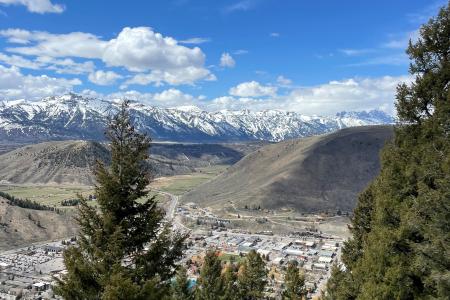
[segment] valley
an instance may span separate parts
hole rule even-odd
[[[339,258],[341,245],[349,236],[349,215],[357,194],[378,172],[378,151],[391,136],[392,128],[380,126],[346,129],[327,135],[275,143],[257,142],[214,144],[180,143],[152,143],[150,158],[146,162],[154,177],[148,188],[150,196],[155,196],[159,206],[166,210],[166,220],[172,222],[173,230],[189,233],[189,247],[184,259],[186,263],[203,255],[205,249],[213,247],[221,252],[221,261],[235,261],[253,249],[267,256],[272,276],[278,278],[289,260],[297,260],[304,265],[310,297],[318,294],[330,273],[331,264]],[[40,212],[27,221],[23,221],[29,209],[10,205],[1,218],[12,222],[2,233],[5,241],[0,246],[0,250],[7,251],[0,255],[0,263],[9,264],[8,271],[26,284],[29,277],[35,282],[48,282],[48,274],[62,270],[62,252],[70,238],[76,235],[77,226],[74,220],[76,204],[62,205],[80,196],[92,199],[87,203],[97,207],[93,185],[95,181],[92,171],[96,160],[109,164],[109,150],[105,144],[91,141],[67,140],[9,147],[0,157],[0,191],[17,198],[30,200],[57,210]],[[332,192],[326,197],[314,194],[306,195],[293,187],[301,187],[309,184],[314,190],[343,187],[351,191],[343,194]],[[43,274],[18,266],[11,258],[33,262]],[[11,217],[31,224],[26,229],[31,235],[18,232]],[[275,293],[281,289],[279,278],[269,284]],[[266,188],[277,181],[291,188]],[[330,160],[330,152],[337,161]],[[58,250],[48,253],[49,248]],[[347,187],[345,182],[353,182]]]

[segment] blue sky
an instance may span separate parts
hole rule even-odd
[[[24,98],[32,100],[73,91],[92,96],[106,98],[133,98],[153,105],[164,106],[195,105],[209,110],[226,109],[279,109],[296,111],[306,114],[330,115],[342,110],[363,110],[379,108],[392,112],[396,84],[408,80],[408,59],[404,52],[409,39],[418,38],[418,28],[446,2],[442,0],[346,1],[322,0],[219,0],[112,1],[22,0],[0,0],[0,96],[3,100]]]

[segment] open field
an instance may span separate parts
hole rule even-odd
[[[16,197],[24,199],[29,199],[45,205],[57,207],[61,207],[61,201],[69,199],[76,199],[78,194],[80,194],[85,197],[87,197],[94,192],[93,187],[89,186],[76,186],[54,185],[0,185],[0,190]],[[151,192],[149,196],[156,195],[156,200],[163,204],[167,201],[166,197],[155,192]],[[88,202],[93,205],[97,204],[96,200]],[[65,206],[64,208],[74,208]]]
[[[60,202],[63,200],[77,198],[77,195],[80,194],[86,197],[93,193],[93,188],[88,186],[76,186],[54,185],[0,185],[0,191],[2,191],[19,198],[28,199],[50,206],[60,206]]]
[[[152,182],[151,187],[152,189],[159,190],[170,193],[176,195],[181,195],[193,189],[199,185],[204,183],[214,178],[221,173],[226,170],[229,166],[225,165],[218,165],[214,166],[206,167],[202,168],[198,168],[196,172],[190,174],[184,175],[179,175],[168,177],[163,177],[157,178]]]

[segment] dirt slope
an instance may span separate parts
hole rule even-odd
[[[0,197],[0,250],[6,250],[28,245],[32,243],[74,236],[76,234],[77,228],[71,216],[58,214],[54,212],[28,209],[10,205],[6,199]]]
[[[248,155],[221,175],[185,195],[183,201],[196,202],[203,205],[220,208],[226,201],[232,201],[239,207],[260,205],[264,208],[276,209],[283,208],[294,208],[299,211],[306,212],[313,212],[326,211],[334,212],[338,210],[349,211],[353,209],[359,192],[378,174],[380,168],[379,153],[386,141],[392,137],[392,128],[387,126],[372,126],[345,129],[331,134],[302,139],[287,141],[263,147]]]

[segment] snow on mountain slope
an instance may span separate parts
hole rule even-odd
[[[214,112],[208,112],[194,106],[187,106],[176,108],[159,108],[132,101],[130,106],[131,114],[138,129],[149,134],[153,139],[160,140],[203,142],[260,140],[273,141],[278,141],[321,134],[347,127],[393,123],[392,117],[381,111],[357,112],[342,112],[333,117],[306,116],[293,112],[286,112],[278,110],[269,110],[254,112],[248,110],[236,111],[225,110]],[[119,102],[83,97],[74,93],[62,96],[45,98],[37,102],[22,100],[0,102],[0,140],[15,141],[35,141],[65,139],[89,139],[98,140],[102,139],[107,117],[117,110]]]

